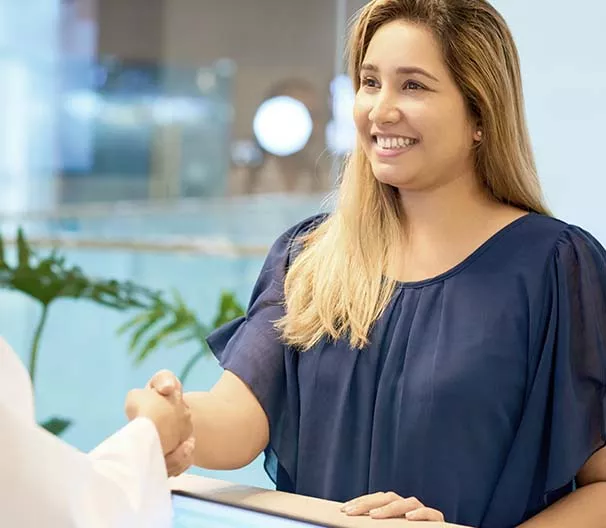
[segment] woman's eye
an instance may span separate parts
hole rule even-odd
[[[421,90],[425,88],[420,84],[414,81],[408,81],[404,84],[403,88],[415,91],[413,90]]]
[[[375,88],[379,85],[378,84],[376,80],[371,78],[366,77],[362,79],[362,86],[368,87]]]

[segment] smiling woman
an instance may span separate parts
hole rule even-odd
[[[439,44],[427,27],[397,20],[380,27],[369,44],[364,63],[360,69],[360,85],[355,106],[355,120],[360,133],[361,145],[372,166],[374,175],[380,181],[408,191],[442,183],[449,178],[475,178],[474,171],[473,142],[478,141],[481,124],[476,116],[472,115],[444,60]]]
[[[372,0],[361,10],[350,41],[350,72],[355,88],[356,148],[343,171],[335,212],[305,220],[283,234],[269,251],[245,316],[217,330],[207,340],[226,371],[211,392],[186,395],[194,420],[197,465],[231,468],[247,463],[264,449],[267,469],[279,489],[344,502],[343,514],[456,522],[469,526],[599,527],[606,516],[606,414],[606,251],[587,231],[551,217],[543,201],[526,127],[517,52],[506,22],[486,0]],[[154,387],[166,382],[166,373],[151,381]]]

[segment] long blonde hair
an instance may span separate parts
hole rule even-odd
[[[405,20],[428,27],[439,41],[447,64],[473,115],[482,123],[483,139],[474,151],[476,171],[488,191],[495,199],[528,211],[550,214],[544,204],[535,166],[525,119],[519,59],[512,35],[500,14],[486,0],[373,0],[362,8],[350,33],[349,52],[349,70],[356,92],[360,87],[360,69],[372,37],[381,26],[395,20]],[[347,336],[353,348],[366,346],[372,325],[384,311],[394,293],[395,281],[386,276],[391,249],[401,243],[402,213],[396,189],[374,178],[369,161],[358,143],[343,168],[335,211],[303,239],[304,247],[289,268],[285,281],[286,315],[276,323],[286,343],[302,350],[308,350],[325,337],[336,340]]]

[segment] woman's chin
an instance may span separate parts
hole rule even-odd
[[[416,178],[408,171],[395,168],[396,167],[387,169],[382,167],[378,169],[373,169],[374,177],[380,182],[384,184],[399,188],[406,188],[414,185]]]

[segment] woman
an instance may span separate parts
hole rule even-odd
[[[172,525],[170,495],[163,455],[170,452],[172,461],[189,459],[187,448],[193,448],[190,441],[182,442],[192,433],[189,413],[178,393],[164,399],[150,389],[130,391],[126,403],[126,412],[132,422],[102,443],[88,455],[79,452],[35,425],[31,384],[26,370],[10,347],[0,337],[0,478],[2,527],[31,527],[35,526],[83,528],[127,527],[134,528],[166,528]]]
[[[587,232],[550,217],[542,199],[525,122],[518,56],[511,34],[501,16],[485,0],[373,0],[363,8],[351,37],[350,70],[357,92],[354,110],[359,142],[343,174],[335,213],[306,220],[285,233],[273,246],[253,292],[247,316],[226,325],[208,338],[226,373],[209,393],[185,395],[193,413],[197,464],[215,469],[245,465],[265,448],[267,470],[281,489],[346,502],[343,510],[351,515],[449,521],[479,527],[602,526],[606,515],[605,387],[606,357],[606,252]],[[171,383],[163,373],[151,383]]]

